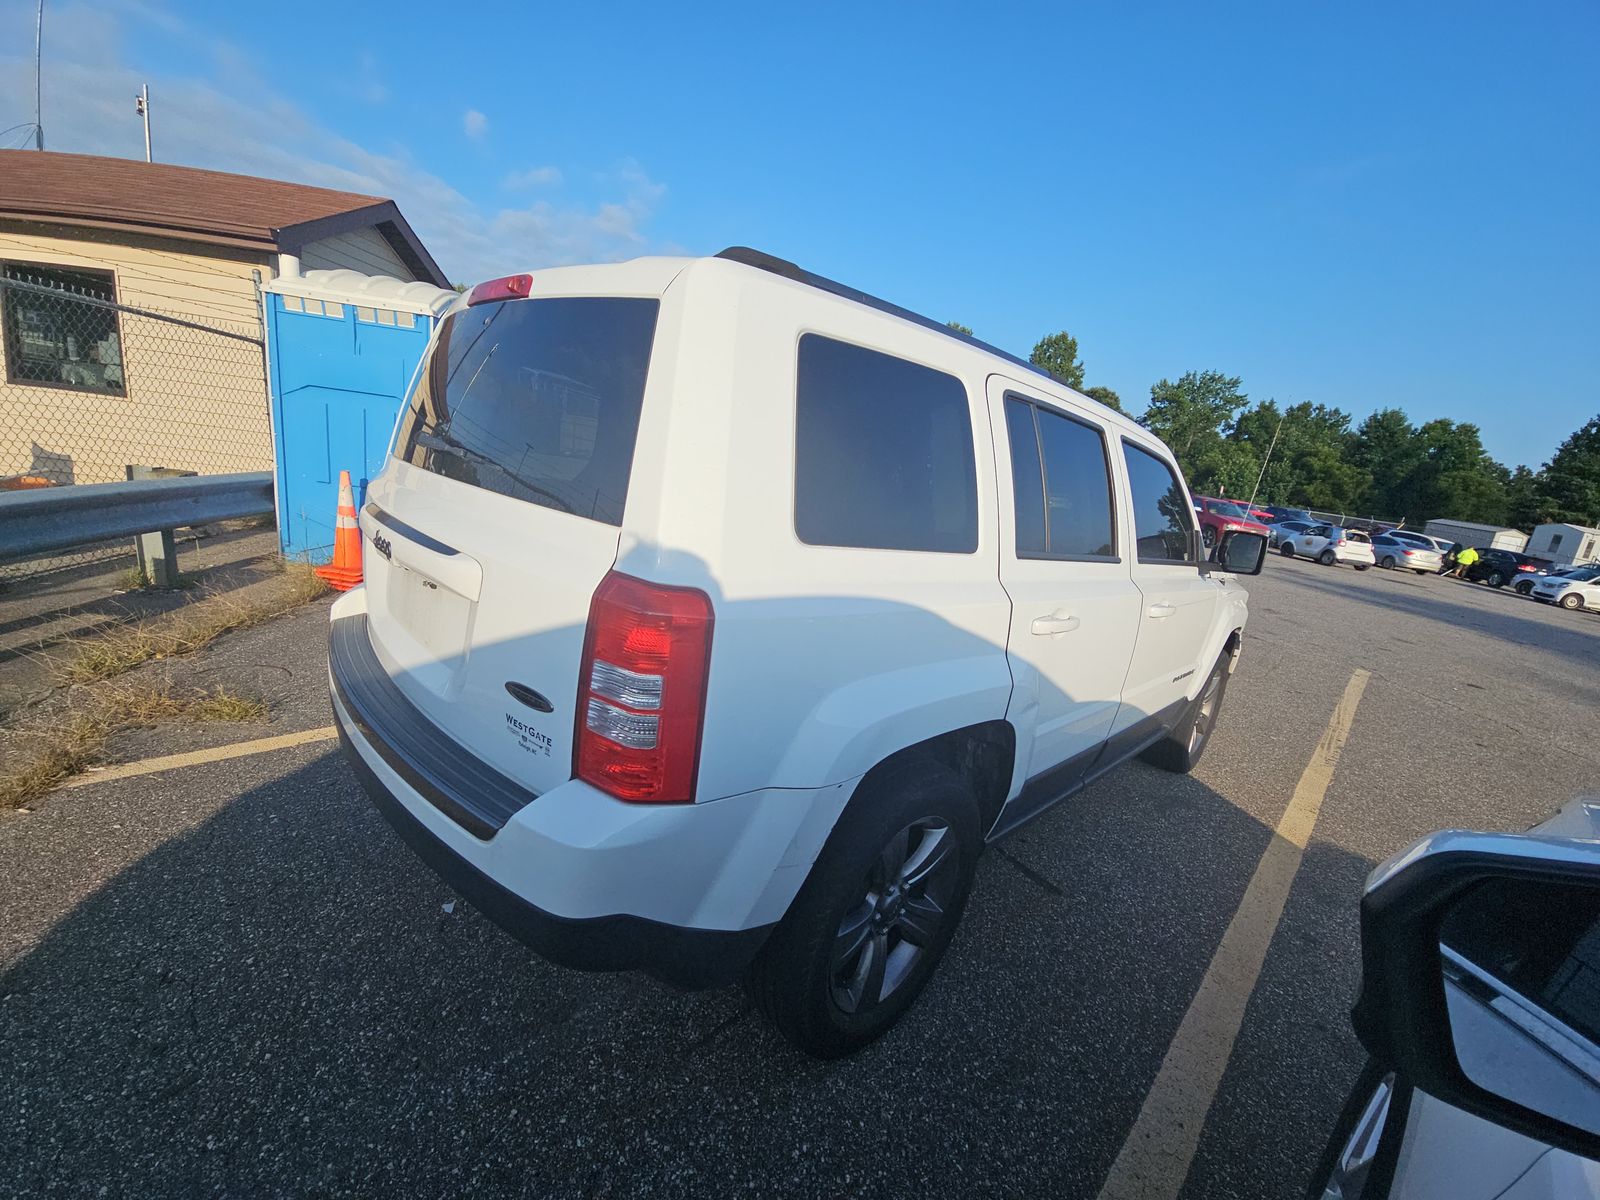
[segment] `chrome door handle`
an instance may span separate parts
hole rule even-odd
[[[1176,606],[1168,602],[1163,601],[1150,605],[1147,609],[1147,616],[1154,619],[1159,619],[1169,617],[1177,611]]]
[[[1073,615],[1057,613],[1050,616],[1035,618],[1031,624],[1031,632],[1037,636],[1055,636],[1076,630],[1080,626],[1079,618]]]

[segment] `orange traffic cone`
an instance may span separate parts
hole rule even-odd
[[[363,583],[361,535],[358,524],[349,471],[341,471],[336,522],[334,557],[330,564],[315,568],[315,573],[338,591],[346,591]]]

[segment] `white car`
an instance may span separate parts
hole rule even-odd
[[[1585,608],[1600,610],[1600,565],[1574,569],[1563,575],[1549,575],[1535,580],[1529,592],[1533,598],[1557,604],[1565,609],[1574,610]]]
[[[1437,573],[1443,567],[1443,557],[1435,548],[1425,548],[1408,538],[1403,538],[1392,532],[1378,535],[1371,540],[1372,549],[1378,564],[1386,569],[1410,569],[1419,574]]]
[[[1373,1057],[1337,1123],[1312,1187],[1325,1200],[1600,1200],[1600,796],[1575,799],[1549,821],[1522,835],[1443,832],[1424,839],[1373,871],[1362,902],[1363,987],[1352,1017],[1361,1040]]]
[[[1364,572],[1375,564],[1376,560],[1371,542],[1364,532],[1327,524],[1321,524],[1279,539],[1279,552],[1286,557],[1302,556],[1315,559],[1324,565],[1347,563]]]
[[[846,1054],[880,1034],[907,1009],[933,972],[957,926],[981,850],[1132,755],[1187,772],[1204,752],[1240,649],[1248,597],[1236,576],[1261,571],[1263,534],[1225,533],[1208,561],[1173,454],[1147,430],[1020,361],[916,315],[751,250],[700,259],[658,258],[513,276],[477,285],[441,321],[362,510],[366,582],[333,605],[329,659],[334,713],[350,760],[385,817],[463,897],[553,961],[594,969],[641,969],[685,987],[718,985],[742,976],[788,1038],[818,1056]]]
[[[1284,541],[1316,527],[1316,522],[1293,519],[1286,519],[1269,525],[1269,548],[1280,548]]]

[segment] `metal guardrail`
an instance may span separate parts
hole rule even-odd
[[[91,543],[238,518],[269,514],[274,511],[273,481],[270,471],[66,486],[0,493],[0,562],[15,561]]]

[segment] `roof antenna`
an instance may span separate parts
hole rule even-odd
[[[36,150],[43,151],[45,147],[42,123],[42,21],[44,0],[38,0],[36,20],[36,107],[35,136]]]

